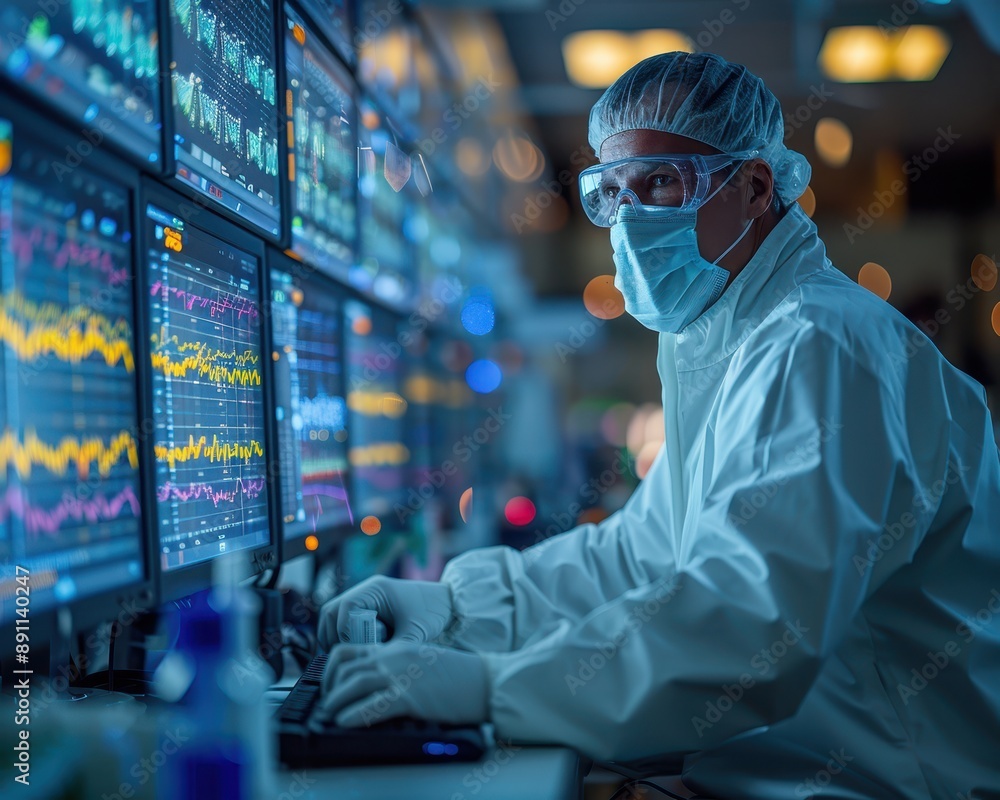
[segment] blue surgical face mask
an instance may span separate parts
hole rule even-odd
[[[713,262],[706,261],[700,254],[695,228],[697,212],[638,216],[634,208],[626,203],[617,210],[617,222],[611,227],[611,240],[617,270],[614,283],[624,297],[626,311],[646,327],[659,332],[677,333],[698,317],[720,297],[730,273],[717,265],[745,236],[753,224],[751,219],[738,238]]]

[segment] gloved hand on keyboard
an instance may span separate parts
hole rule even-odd
[[[443,583],[394,579],[375,575],[327,602],[321,610],[318,631],[319,643],[327,650],[339,642],[349,642],[349,614],[352,609],[371,609],[376,611],[378,619],[390,629],[392,641],[426,642],[435,639],[443,633],[452,620],[453,612],[450,586]]]
[[[321,719],[335,719],[337,724],[344,727],[368,726],[394,717],[405,716],[456,724],[473,724],[487,721],[489,714],[489,683],[486,669],[479,655],[438,646],[412,642],[394,641],[384,645],[342,645],[332,649],[323,679],[324,696],[315,714]]]

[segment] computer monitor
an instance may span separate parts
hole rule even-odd
[[[0,97],[0,340],[0,364],[4,377],[0,394],[0,627],[28,617],[32,647],[41,648],[47,639],[42,633],[55,608],[69,608],[77,627],[117,617],[122,610],[148,606],[152,600],[147,531],[143,523],[143,470],[140,462],[132,215],[138,174],[96,153],[63,181],[54,167],[75,139]],[[14,642],[5,629],[0,652]]]
[[[404,514],[410,458],[407,434],[407,402],[401,395],[406,356],[396,315],[376,305],[356,299],[344,302],[344,334],[347,369],[348,447],[354,520],[363,532],[402,530],[409,525],[409,516]],[[378,526],[374,524],[368,517],[377,518]]]
[[[301,263],[273,251],[269,253],[271,305],[271,330],[277,446],[284,556],[286,558],[333,544],[337,535],[349,530],[354,522],[348,481],[347,416],[342,336],[343,288]]]
[[[159,42],[156,0],[104,0],[100,2],[5,0],[0,7],[0,72],[48,105],[71,118],[76,136],[61,155],[64,168],[72,169],[108,140],[144,165],[162,169],[162,124],[160,108]]]
[[[289,174],[292,203],[291,219],[292,249],[306,261],[342,281],[348,281],[357,241],[356,189],[357,185],[357,149],[353,81],[347,71],[314,33],[310,23],[292,7],[285,4],[286,26],[285,48],[288,92],[294,147]]]
[[[161,189],[146,186],[142,210],[143,291],[147,298],[146,333],[151,381],[156,530],[162,599],[172,599],[208,586],[214,558],[233,557],[238,574],[250,574],[275,564],[269,525],[268,450],[265,391],[270,374],[265,356],[262,331],[261,245],[258,241],[203,209],[194,209],[190,223],[182,214],[191,208]]]
[[[166,0],[169,6],[171,113],[173,140],[171,151],[176,178],[182,185],[207,197],[233,218],[277,239],[280,233],[280,199],[279,166],[282,157],[279,136],[275,31],[275,10],[272,0],[247,0],[237,3],[224,0]]]
[[[372,33],[378,30],[384,19],[384,12],[381,17],[366,21],[368,25],[368,34],[359,27],[352,33],[352,4],[347,0],[299,0],[300,5],[347,64],[353,67],[357,61],[356,48]]]

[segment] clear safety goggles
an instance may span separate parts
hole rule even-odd
[[[740,153],[711,155],[685,154],[667,154],[633,157],[595,165],[584,170],[579,177],[580,195],[584,209],[590,221],[603,228],[615,225],[618,208],[625,203],[632,205],[637,216],[694,211],[709,200],[732,176],[742,163],[757,156],[757,149]],[[731,169],[712,191],[713,175]]]

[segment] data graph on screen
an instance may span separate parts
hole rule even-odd
[[[155,476],[161,566],[167,571],[226,553],[265,545],[269,542],[261,352],[258,258],[197,229],[152,204],[146,207],[145,240],[148,274],[150,364],[152,368]]]
[[[122,188],[78,170],[74,182],[60,182],[52,171],[53,155],[26,145],[11,122],[0,118],[0,355],[4,381],[0,396],[0,622],[10,619],[14,611],[14,564],[27,568],[32,576],[32,612],[140,582],[145,576],[142,545],[131,270],[131,231],[129,194]]]
[[[340,302],[327,286],[300,280],[285,270],[273,269],[271,275],[273,322],[273,354],[284,533],[286,537],[294,537],[351,524],[353,520],[347,480],[347,432],[343,366],[340,339]]]
[[[352,300],[345,302],[345,351],[347,358],[347,400],[350,436],[349,459],[352,481],[355,518],[370,515],[377,516],[383,526],[399,527],[409,515],[399,516],[405,505],[410,456],[406,432],[408,403],[401,394],[405,354],[397,338],[396,321],[392,315],[362,302]]]
[[[290,6],[286,6],[286,57],[288,77],[288,106],[291,110],[294,148],[289,175],[294,203],[292,219],[293,249],[325,272],[343,280],[347,280],[357,237],[355,199],[357,177],[355,133],[353,127],[354,105],[351,93],[351,78],[311,31],[309,24]]]
[[[279,216],[279,166],[277,88],[272,3],[268,0],[251,0],[238,4],[214,0],[169,0],[172,40],[170,81],[175,132],[174,147],[178,178],[264,230],[277,235]]]
[[[6,0],[0,7],[0,69],[49,103],[53,103],[74,118],[87,146],[98,146],[108,137],[146,163],[160,163],[162,123],[159,108],[159,41],[155,0],[55,0],[46,4],[33,0]],[[87,155],[78,148],[78,156]]]

